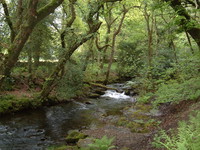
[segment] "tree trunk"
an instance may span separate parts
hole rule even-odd
[[[103,49],[102,59],[100,67],[100,68],[103,73],[104,65],[106,62],[106,54],[108,47],[108,46]],[[111,32],[111,27],[108,23],[107,25],[107,29],[106,36],[105,45],[108,45],[109,43],[109,36]]]
[[[177,64],[178,64],[178,60],[177,55],[176,48],[173,40],[171,38],[171,45],[174,53],[174,57]]]
[[[34,70],[36,71],[40,63],[40,49],[37,45],[33,55],[34,63]]]
[[[32,72],[32,50],[30,49],[28,49],[28,66],[29,80],[28,78],[29,82],[29,86],[30,84],[31,82],[32,84],[32,75],[33,77]]]
[[[153,23],[154,25],[153,21],[154,23],[153,13],[152,15],[148,14],[146,7],[147,9],[147,5],[145,5],[144,12],[144,17],[146,21],[147,28],[148,38],[148,67],[151,71],[152,64],[153,50],[152,46],[153,44]],[[150,16],[151,18],[152,23],[150,25]]]
[[[56,1],[54,0],[49,3],[37,11],[37,8],[38,0],[30,0],[29,3],[27,12],[22,23],[18,32],[13,40],[12,44],[11,45],[8,50],[9,53],[7,58],[0,67],[0,89],[6,76],[9,76],[12,68],[13,68],[16,63],[21,52],[25,44],[33,30],[36,24],[39,22],[55,10],[63,1],[64,0],[58,0]]]
[[[65,54],[64,54],[62,59],[60,59],[56,67],[46,82],[45,82],[41,93],[39,99],[44,100],[46,99],[52,90],[54,86],[52,85],[54,85],[56,80],[58,80],[60,76],[59,75],[60,71],[63,70],[64,67],[66,63],[70,58],[71,56],[77,48],[87,41],[91,39],[94,36],[93,32],[94,34],[99,28],[101,24],[98,24],[96,28],[91,32],[90,32],[87,34],[83,36],[82,37],[82,38],[74,44],[67,50],[66,50]]]
[[[126,14],[128,11],[125,7],[126,6],[123,6],[124,8],[122,17],[119,24],[118,29],[114,32],[112,40],[112,47],[110,57],[107,71],[106,76],[104,83],[106,85],[108,82],[110,74],[111,68],[113,61],[114,56],[116,47],[115,44],[116,46],[116,38],[117,36],[120,32],[125,18]]]
[[[185,31],[186,35],[190,48],[192,54],[194,54],[194,49],[193,49],[191,41],[189,35],[187,31]]]

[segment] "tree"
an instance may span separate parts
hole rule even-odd
[[[194,9],[199,9],[200,3],[199,1],[195,1],[197,2],[196,4],[192,1],[188,0],[184,1],[180,0],[161,0],[167,2],[174,10],[179,16],[180,17],[178,22],[177,22],[179,26],[183,28],[186,32],[188,32],[197,44],[200,50],[200,28],[199,24],[191,15],[183,5],[188,3],[191,4]]]
[[[106,77],[104,83],[105,84],[109,83],[108,82],[109,77],[111,68],[113,61],[115,51],[116,47],[116,38],[117,36],[120,32],[125,18],[127,13],[127,12],[130,10],[126,8],[125,5],[123,5],[122,16],[120,20],[119,25],[117,28],[114,32],[112,38],[111,52],[109,60],[108,69],[107,67]]]
[[[84,43],[93,38],[95,34],[98,30],[100,27],[102,23],[100,22],[98,17],[95,17],[95,16],[102,7],[105,2],[109,2],[110,1],[114,2],[115,1],[120,1],[118,0],[104,0],[102,1],[97,1],[99,2],[94,1],[90,1],[88,4],[90,9],[85,18],[85,20],[88,26],[88,31],[85,33],[77,35],[74,31],[75,30],[70,30],[70,32],[68,32],[69,38],[74,40],[66,47],[66,48],[63,54],[54,70],[51,74],[46,82],[45,82],[39,98],[39,99],[43,100],[47,100],[46,99],[54,87],[54,86],[59,79],[62,78],[62,74],[59,73],[63,70],[63,69],[66,63],[70,58],[73,53],[74,53],[76,49]]]
[[[40,0],[30,0],[28,4],[28,8],[27,9],[23,9],[23,5],[22,7],[23,2],[22,0],[18,0],[17,9],[17,16],[18,20],[15,22],[11,20],[11,17],[8,8],[8,6],[5,0],[1,0],[1,3],[3,7],[5,16],[6,18],[6,22],[8,25],[10,29],[10,33],[11,44],[8,49],[8,55],[7,57],[1,65],[0,68],[0,87],[1,87],[5,78],[6,77],[10,75],[11,70],[14,66],[15,65],[22,50],[25,44],[33,30],[36,25],[37,24],[55,10],[63,1],[64,0],[53,0],[47,4],[42,7],[38,8],[38,6],[41,2],[38,1]]]

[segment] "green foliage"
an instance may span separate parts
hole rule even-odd
[[[169,135],[164,131],[160,131],[159,135],[156,135],[154,139],[153,145],[158,148],[165,148],[169,150],[199,150],[200,144],[200,112],[196,112],[198,113],[194,116],[191,116],[189,122],[187,122],[183,121],[179,123],[178,132],[172,132],[171,136]]]
[[[35,75],[38,77],[44,78],[48,76],[49,72],[48,66],[41,66],[37,67],[37,68],[35,72]]]
[[[148,93],[145,95],[141,96],[138,100],[141,102],[146,102],[153,98],[151,97],[156,97],[154,101],[152,103],[156,106],[161,103],[174,102],[178,103],[179,102],[183,100],[194,100],[200,97],[200,78],[192,78],[192,79],[184,81],[185,82],[180,83],[176,81],[171,81],[167,84],[161,84],[158,89],[155,93]]]
[[[183,53],[180,55],[180,59],[181,58],[178,63],[171,63],[169,62],[164,64],[168,64],[167,66],[163,67],[162,68],[163,62],[159,62],[157,67],[152,69],[153,71],[153,78],[155,79],[148,79],[147,77],[147,81],[153,81],[151,82],[145,82],[145,78],[141,78],[137,79],[140,83],[140,87],[147,87],[144,85],[148,85],[148,86],[152,85],[150,89],[155,89],[152,91],[150,90],[148,91],[149,88],[143,88],[147,93],[143,92],[142,94],[143,94],[139,99],[139,101],[143,102],[147,102],[154,99],[153,103],[155,106],[161,103],[174,102],[178,102],[184,100],[192,100],[197,99],[200,95],[200,79],[199,77],[200,73],[199,69],[200,67],[199,54],[189,55],[187,54],[189,53]],[[154,63],[154,67],[156,64],[158,63]]]
[[[140,68],[141,68],[142,64],[143,63],[141,59],[142,51],[137,49],[136,50],[137,44],[137,43],[128,42],[122,41],[124,42],[120,42],[118,48],[119,46],[120,51],[118,55],[118,71],[120,76],[125,77],[133,77],[137,75]]]
[[[159,87],[158,91],[156,91],[155,95],[157,96],[156,100],[153,102],[154,104],[170,102],[178,102],[182,100],[194,100],[200,97],[200,78],[192,78],[192,79],[185,81],[182,83],[173,82],[169,84],[163,84]]]
[[[114,139],[115,138],[110,138],[110,139],[106,136],[104,136],[100,139],[96,139],[95,138],[94,143],[87,145],[89,146],[89,150],[109,150],[114,148],[115,146],[112,145],[112,143]]]
[[[77,92],[82,89],[83,83],[83,73],[81,69],[80,65],[76,65],[68,63],[66,66],[65,73],[61,80],[59,81],[58,82],[57,86],[56,91],[58,98],[63,99],[68,99],[72,97],[76,96]]]
[[[12,72],[13,75],[17,76],[24,75],[26,72],[27,74],[27,69],[24,67],[15,67]]]

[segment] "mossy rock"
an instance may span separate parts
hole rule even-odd
[[[68,135],[65,139],[67,143],[75,143],[79,141],[81,139],[83,139],[87,137],[88,136],[82,133],[77,130],[70,130],[68,133]]]

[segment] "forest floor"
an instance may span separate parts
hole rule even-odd
[[[152,146],[153,139],[156,133],[162,129],[166,130],[167,132],[170,128],[176,130],[179,121],[188,120],[189,116],[196,110],[200,110],[200,102],[199,104],[200,99],[196,101],[183,101],[178,104],[168,105],[164,105],[160,107],[160,111],[162,115],[160,115],[156,117],[153,117],[158,121],[160,121],[160,124],[154,128],[150,128],[152,129],[147,133],[137,133],[131,132],[128,128],[120,126],[116,126],[112,124],[107,124],[103,127],[95,129],[93,129],[83,130],[82,132],[91,137],[97,138],[101,138],[105,135],[111,138],[111,137],[115,137],[115,139],[113,145],[117,146],[116,147],[115,150],[155,150],[157,149]]]

